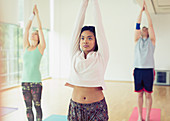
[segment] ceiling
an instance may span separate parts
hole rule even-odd
[[[170,0],[145,0],[147,5],[148,5],[148,8],[150,12],[157,14],[170,14]],[[136,0],[141,7],[142,5],[143,0]]]

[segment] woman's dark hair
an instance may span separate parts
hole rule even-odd
[[[81,30],[80,35],[81,37],[81,34],[85,31],[89,31],[93,33],[95,38],[95,47],[94,51],[98,51],[98,46],[96,36],[95,27],[93,26],[84,26]]]

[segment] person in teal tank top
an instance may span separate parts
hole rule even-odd
[[[42,29],[41,22],[39,16],[38,10],[36,5],[35,4],[32,15],[30,16],[29,21],[25,29],[23,46],[24,53],[23,58],[23,65],[22,84],[22,90],[24,99],[26,106],[26,112],[28,121],[34,121],[34,115],[32,109],[32,102],[34,102],[34,106],[36,110],[36,121],[42,121],[42,116],[41,99],[42,91],[41,74],[39,68],[42,56],[46,47],[46,45]],[[29,42],[29,31],[31,27],[33,19],[36,16],[38,24],[38,30],[37,30],[33,32],[32,33],[30,40],[32,40]]]
[[[156,39],[152,22],[151,18],[146,5],[145,0],[143,0],[143,6],[136,24],[135,37],[135,44],[134,69],[134,80],[135,92],[139,93],[138,94],[138,121],[143,121],[142,116],[143,100],[143,96],[145,93],[146,101],[146,114],[145,121],[150,121],[150,113],[152,105],[152,93],[154,78],[154,55],[155,45]],[[146,15],[148,22],[148,28],[146,27],[142,27],[144,28],[140,29],[140,25],[142,17],[142,14],[144,11]]]

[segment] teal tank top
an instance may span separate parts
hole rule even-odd
[[[41,82],[41,74],[39,69],[40,65],[40,60],[41,62],[42,55],[39,50],[37,46],[36,49],[32,51],[28,51],[28,50],[26,47],[23,57],[23,71],[22,78],[22,82]]]
[[[148,37],[145,41],[143,38],[140,38],[136,44],[135,48],[135,52],[134,65],[135,68],[154,68],[155,66],[154,59],[154,55],[155,47],[152,43],[151,39],[149,38]]]

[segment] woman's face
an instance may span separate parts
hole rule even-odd
[[[38,34],[38,32],[36,31],[34,32],[32,32],[31,39],[31,45],[36,46],[38,43],[38,37],[39,39]]]
[[[95,37],[93,33],[94,32],[91,32],[87,30],[83,32],[82,33],[80,37],[80,46],[83,51],[83,52],[88,53],[92,51],[94,51],[95,47],[95,41],[96,43]]]

